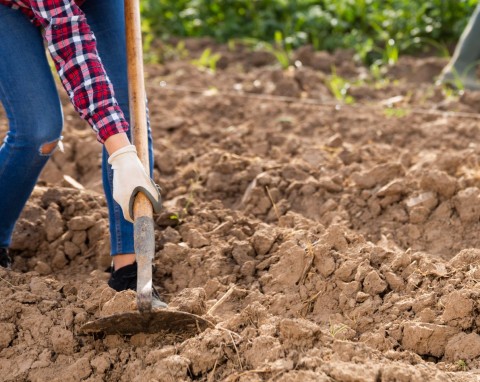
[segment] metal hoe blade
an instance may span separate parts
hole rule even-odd
[[[162,333],[167,337],[171,336],[173,340],[183,340],[200,333],[208,328],[214,328],[213,324],[199,316],[185,312],[163,309],[147,312],[126,312],[113,315],[89,322],[81,328],[81,334],[87,334],[100,333],[109,334],[132,335],[138,333]]]

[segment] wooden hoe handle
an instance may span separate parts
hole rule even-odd
[[[149,173],[149,162],[146,105],[146,96],[144,78],[142,42],[139,0],[125,0],[125,13],[128,71],[129,104],[130,108],[130,121],[133,143],[136,147],[138,155],[147,173]],[[134,213],[134,244],[138,267],[137,290],[137,304],[140,311],[150,311],[152,306],[152,263],[155,249],[153,211],[151,203],[143,193],[139,193],[135,200],[133,209]]]

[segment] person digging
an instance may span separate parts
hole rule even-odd
[[[45,52],[45,42],[61,81],[75,109],[91,126],[103,148],[102,178],[109,214],[111,250],[113,269],[108,285],[117,291],[135,290],[138,272],[134,246],[134,235],[132,205],[134,197],[140,192],[148,198],[154,211],[158,212],[161,206],[160,191],[151,178],[153,158],[151,131],[148,125],[148,149],[150,176],[145,170],[131,141],[124,8],[123,0],[0,0],[0,56],[2,60],[0,67],[0,100],[7,114],[9,129],[0,148],[0,195],[10,195],[0,199],[0,266],[10,269],[12,261],[9,251],[14,226],[34,187],[41,171],[58,146],[62,138],[63,118],[60,100]],[[153,287],[152,307],[167,307]]]

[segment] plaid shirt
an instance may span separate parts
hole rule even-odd
[[[61,80],[76,110],[92,127],[97,134],[97,138],[102,144],[109,136],[128,131],[128,124],[115,98],[112,85],[99,58],[96,46],[96,41],[83,13],[77,5],[84,1],[64,0],[0,0],[1,4],[20,10],[25,13],[34,24],[45,29],[44,37]]]

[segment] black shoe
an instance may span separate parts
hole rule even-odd
[[[131,290],[136,291],[137,281],[137,262],[123,267],[117,270],[112,272],[108,284],[110,287],[118,292],[126,290]],[[156,289],[152,285],[152,308],[167,308],[167,304],[162,301],[159,294]]]
[[[11,256],[10,258],[9,252],[7,248],[0,248],[0,266],[4,268],[11,269],[11,266],[13,262]]]

